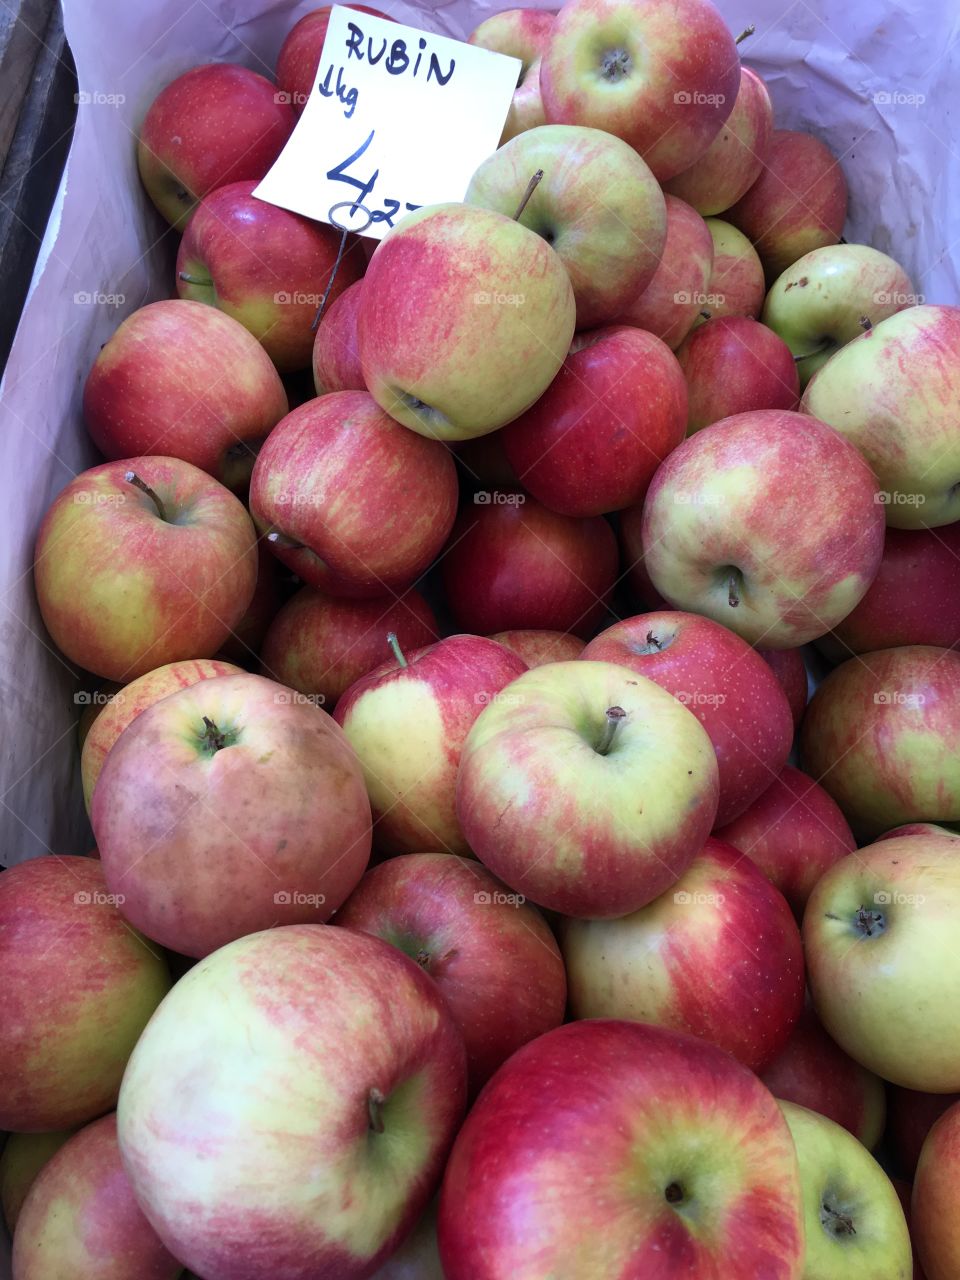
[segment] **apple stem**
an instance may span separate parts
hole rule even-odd
[[[226,735],[220,731],[216,723],[206,716],[203,717],[204,731],[202,738],[203,744],[213,752],[221,751],[226,745]]]
[[[396,660],[401,668],[406,668],[408,663],[399,644],[398,638],[395,632],[389,632],[387,635],[387,641],[391,649]]]
[[[658,652],[661,651],[663,646],[652,630],[647,632],[646,641],[647,645],[653,646]]]
[[[856,914],[855,924],[858,932],[867,937],[873,937],[875,933],[883,932],[885,922],[883,914],[878,911],[872,911],[860,905]]]
[[[865,333],[869,333],[872,330],[873,326],[872,322],[868,316],[861,315],[858,322]]]
[[[756,25],[751,23],[736,37],[735,42],[738,45],[746,39],[754,34],[756,30]]]
[[[706,309],[702,309],[699,313],[700,316],[706,320],[712,319],[712,313]]]
[[[544,176],[544,171],[542,168],[537,170],[530,180],[514,216],[514,220],[519,220],[538,185]]]
[[[429,952],[421,948],[417,953],[415,958],[418,965],[425,970],[429,968],[431,957]]]
[[[130,470],[124,474],[124,480],[131,484],[149,497],[153,502],[161,520],[166,521],[167,517],[164,505],[157,493],[138,476],[134,471]]]
[[[194,276],[186,272],[178,272],[178,278],[182,281],[193,285],[204,286],[209,286],[211,282],[209,279],[202,279]]]
[[[384,1096],[378,1088],[371,1088],[367,1097],[367,1105],[369,1129],[378,1134],[384,1132],[384,1125],[382,1113],[382,1107],[385,1100]]]
[[[856,1230],[852,1218],[824,1202],[821,1207],[822,1222],[835,1235],[856,1235]]]
[[[739,607],[740,601],[737,578],[735,574],[731,574],[728,585],[728,603],[731,608]]]
[[[605,713],[606,718],[602,735],[600,741],[596,747],[596,753],[605,756],[609,753],[618,728],[627,715],[626,711],[620,706],[608,707]]]
[[[276,531],[273,531],[267,535],[266,540],[273,545],[288,550],[299,550],[304,549],[304,544]]]

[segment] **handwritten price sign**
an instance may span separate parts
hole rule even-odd
[[[521,69],[519,60],[337,6],[332,12],[313,92],[285,149],[255,191],[256,197],[307,216],[379,239],[408,212],[424,205],[462,200],[476,167],[496,149]]]

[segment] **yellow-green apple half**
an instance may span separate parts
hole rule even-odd
[[[251,479],[250,510],[261,533],[267,534],[276,555],[305,582],[332,595],[361,598],[379,597],[408,588],[430,565],[446,541],[456,515],[458,491],[455,465],[447,447],[403,428],[365,392],[338,392],[308,401],[284,418],[260,451]]]
[[[430,206],[407,215],[381,242],[367,270],[358,319],[359,350],[363,376],[372,396],[389,414],[417,433],[440,440],[460,440],[487,434],[515,418],[538,399],[561,367],[574,333],[576,311],[573,288],[563,262],[545,240],[510,217],[465,203]]]
[[[739,86],[732,111],[705,153],[689,167],[665,183],[663,190],[686,201],[704,217],[721,213],[737,202],[759,177],[772,140],[774,119],[773,105],[766,85],[758,73],[741,65]]]
[[[38,1174],[56,1152],[61,1148],[71,1135],[71,1130],[49,1132],[8,1134],[0,1154],[0,1206],[8,1231],[12,1237],[24,1201]]]
[[[520,657],[529,668],[540,666],[552,662],[573,660],[579,657],[584,647],[584,642],[573,634],[549,630],[518,629],[499,632],[490,637]]]
[[[359,359],[357,327],[360,304],[365,283],[363,278],[351,284],[325,309],[315,337],[312,355],[312,368],[316,393],[320,396],[337,391],[366,390]]]
[[[276,66],[276,80],[282,98],[290,104],[297,115],[302,112],[313,90],[333,6],[323,6],[309,12],[295,24],[286,37],[278,55]],[[359,13],[371,15],[387,21],[396,21],[392,17],[378,9],[362,5],[348,4],[343,7]]]
[[[447,602],[459,628],[478,634],[491,634],[500,630],[547,629],[573,632],[582,638],[590,637],[604,614],[617,577],[618,553],[616,538],[609,524],[601,517],[575,518],[557,514],[517,490],[475,494],[474,507],[462,509],[441,564]]]
[[[800,1172],[806,1252],[803,1276],[822,1280],[846,1280],[851,1276],[870,1276],[872,1280],[911,1280],[913,1271],[910,1235],[897,1191],[882,1168],[862,1143],[831,1119],[790,1102],[779,1103],[795,1144]]]
[[[137,678],[113,695],[87,733],[81,749],[81,774],[85,805],[89,813],[93,791],[107,755],[126,727],[147,708],[168,695],[203,680],[226,675],[241,674],[241,669],[233,664],[215,659],[195,659],[166,664]]]
[[[840,348],[862,333],[867,323],[874,325],[918,301],[908,274],[895,260],[868,245],[844,243],[817,248],[804,255],[776,279],[766,298],[761,320],[786,342],[796,358],[801,385],[804,389],[815,372]]]
[[[856,841],[838,805],[823,787],[798,769],[786,765],[754,802],[735,819],[722,826],[718,823],[715,835],[748,856],[787,899],[798,919],[802,919],[806,903],[813,888],[827,869],[856,848]]]
[[[242,935],[276,924],[326,920],[343,902],[365,871],[370,851],[370,811],[359,765],[343,734],[327,713],[278,683],[245,673],[205,680],[154,703],[125,729],[105,760],[93,797],[91,819],[109,889],[123,898],[122,913],[148,936],[183,955],[200,957]]]
[[[808,699],[808,679],[802,649],[786,649],[782,650],[758,648],[757,650],[773,670],[786,694],[793,716],[795,728],[799,728],[805,711]]]
[[[960,440],[956,428],[960,406],[960,378],[956,377],[960,354],[960,307],[924,305],[910,307],[884,320],[839,350],[809,384],[802,400],[803,410],[836,426],[859,449],[877,474],[889,525],[900,528],[937,527],[960,519]]]
[[[623,139],[642,155],[658,180],[664,181],[687,169],[705,153],[734,108],[740,77],[740,64],[735,42],[717,9],[707,0],[567,0],[560,10],[540,66],[541,93],[548,122],[598,127]]]
[[[810,896],[804,919],[803,934],[810,986],[817,1012],[830,1036],[855,1060],[890,1082],[918,1091],[936,1093],[960,1090],[960,964],[953,925],[960,902],[960,863],[954,838],[918,834],[882,841],[847,856],[827,871]]]
[[[501,691],[526,670],[525,661],[494,641],[476,635],[456,635],[406,654],[396,645],[396,658],[376,667],[350,687],[338,701],[335,714],[362,767],[375,819],[374,836],[378,849],[393,854],[432,849],[462,854],[471,852],[456,815],[456,785],[461,749],[471,727],[484,708],[504,696]]]
[[[888,1086],[888,1133],[895,1168],[911,1181],[914,1177],[917,1165],[924,1142],[934,1124],[960,1097],[959,1093],[933,1094]]]
[[[214,63],[194,67],[167,85],[151,103],[139,132],[137,154],[140,175],[148,194],[163,217],[182,232],[200,199],[218,187],[237,181],[262,179],[282,151],[296,123],[296,115],[268,79],[238,64]]]
[[[465,1103],[466,1070],[463,1040],[436,984],[396,947],[356,931],[321,925],[291,925],[247,936],[216,952],[182,978],[143,1034],[126,1072],[117,1113],[122,1159],[141,1206],[168,1249],[206,1280],[250,1280],[267,1276],[298,1280],[362,1280],[394,1250],[420,1217],[436,1187]]]
[[[182,1264],[166,1249],[138,1205],[120,1159],[115,1113],[94,1121],[72,1137],[41,1171],[24,1203],[14,1240],[12,1267],[17,1280],[63,1280],[95,1276],[110,1280],[176,1280],[183,1272]]]
[[[689,331],[701,311],[717,301],[708,291],[713,265],[713,241],[704,219],[682,200],[668,195],[665,199],[667,230],[660,263],[644,289],[634,296],[615,319],[619,322],[652,332],[675,350]]]
[[[759,257],[749,240],[735,227],[719,218],[707,218],[705,222],[710,232],[713,245],[713,265],[707,288],[711,304],[701,309],[694,321],[694,328],[709,319],[729,315],[744,315],[753,318],[760,317],[766,290],[763,267]]]
[[[793,357],[787,344],[766,326],[746,316],[724,316],[710,319],[689,333],[676,352],[688,389],[688,433],[692,434],[724,418],[758,409],[795,410],[799,400],[799,382]]]
[[[284,373],[309,367],[314,345],[313,325],[320,303],[329,287],[328,305],[360,277],[364,263],[356,245],[343,256],[331,285],[332,270],[337,257],[340,236],[333,228],[253,197],[257,182],[247,181],[218,188],[199,203],[181,241],[176,264],[178,296],[214,306],[243,325],[257,339],[277,368]]]
[[[170,661],[213,656],[242,617],[254,593],[257,576],[256,532],[242,503],[220,483],[187,462],[170,457],[137,457],[98,466],[77,476],[58,496],[41,525],[35,551],[35,585],[41,613],[50,635],[69,660],[105,679],[127,682]]]
[[[559,934],[568,977],[571,1015],[575,1018],[620,1018],[661,1025],[696,1036],[720,1047],[752,1070],[759,1071],[782,1051],[804,1007],[804,968],[800,933],[782,896],[738,850],[711,837],[681,877],[665,893],[641,909],[618,919],[564,920]]]
[[[664,249],[667,224],[665,204],[661,189],[644,161],[626,142],[600,130],[569,125],[549,125],[528,130],[493,153],[475,172],[465,196],[466,202],[513,217],[532,174],[542,171],[543,175],[520,215],[520,223],[544,238],[559,256],[574,286],[577,329],[589,329],[612,320],[649,284],[659,264]]]
[[[676,358],[666,344],[652,334],[628,325],[613,325],[577,335],[560,373],[538,402],[503,430],[504,450],[521,484],[550,510],[573,517],[597,516],[641,502],[660,462],[684,439],[687,417],[687,387]]]
[[[629,668],[666,689],[700,721],[709,736],[717,757],[719,776],[719,804],[715,823],[718,827],[738,816],[767,789],[787,760],[792,745],[793,723],[789,705],[777,678],[758,653],[727,628],[707,618],[680,612],[662,611],[633,617],[614,624],[594,638],[579,656],[585,660],[609,662]]]
[[[328,596],[310,587],[304,587],[283,606],[272,623],[262,648],[261,673],[312,698],[331,713],[339,698],[356,681],[390,657],[387,635],[392,632],[404,652],[419,649],[439,639],[439,630],[431,607],[418,592],[410,588],[400,597],[387,597],[370,600],[345,600]]]
[[[570,1023],[521,1048],[494,1077],[470,1113],[457,1138],[444,1177],[437,1230],[446,1280],[542,1280],[546,1275],[581,1280],[605,1277],[707,1280],[720,1276],[799,1280],[804,1274],[799,1176],[793,1142],[776,1102],[754,1075],[710,1043],[658,1027],[609,1019]]]
[[[257,449],[288,408],[287,396],[273,363],[256,339],[237,321],[213,307],[182,298],[152,303],[129,315],[99,352],[83,389],[83,411],[86,427],[96,447],[110,460],[150,454],[180,458],[206,471],[234,490],[246,486]]]
[[[145,1025],[171,984],[165,959],[122,919],[115,896],[109,894],[101,863],[89,858],[45,856],[19,863],[0,876],[0,960],[4,967],[4,997],[0,1010],[0,1073],[4,1082],[0,1100],[0,1128],[16,1132],[48,1131],[74,1127],[114,1106],[127,1059]]]
[[[390,859],[369,870],[334,919],[336,924],[372,934],[400,948],[435,980],[465,1038],[470,1092],[474,1095],[517,1048],[564,1022],[567,985],[563,961],[551,930],[539,912],[474,861],[446,853],[422,852]]]
[[[876,574],[883,548],[884,507],[876,501],[877,487],[871,468],[843,436],[818,420],[791,411],[759,410],[724,419],[690,437],[662,463],[648,491],[643,514],[642,535],[645,568],[657,590],[676,608],[714,618],[752,643],[770,648],[794,648],[832,629],[860,601]]]
[[[533,8],[523,8],[503,11],[492,15],[477,26],[469,37],[469,43],[520,59],[522,65],[518,82],[500,141],[501,146],[525,131],[545,124],[545,116],[539,84],[539,74],[541,57],[548,43],[555,16],[554,12]]]
[[[579,917],[621,916],[642,907],[670,887],[693,861],[714,823],[718,793],[718,764],[709,737],[694,715],[656,684],[614,663],[575,660],[532,668],[511,683],[481,713],[464,743],[457,786],[457,812],[467,844],[486,866],[515,891],[552,910]]]
[[[725,219],[743,232],[753,243],[763,264],[768,282],[772,284],[780,274],[808,252],[826,245],[836,245],[841,238],[847,210],[847,185],[838,159],[827,145],[809,133],[775,129],[760,175],[739,201],[724,213]]]
[[[960,1273],[960,1233],[957,1229],[957,1213],[960,1200],[960,1105],[953,1104],[933,1125],[923,1145],[916,1171],[911,1202],[911,1223],[916,1249],[928,1280],[951,1280]]]
[[[849,660],[829,674],[812,698],[801,731],[800,745],[805,767],[836,800],[856,834],[873,838],[893,826],[915,821],[946,822],[960,820],[960,655],[956,651],[924,645],[874,651]]]
[[[827,1034],[812,1008],[806,1007],[786,1044],[780,1052],[761,1072],[761,1078],[777,1099],[805,1107],[827,1117],[850,1132],[870,1151],[875,1147],[883,1134],[886,1114],[885,1084],[878,1077],[855,1062]]]

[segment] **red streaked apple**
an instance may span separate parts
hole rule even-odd
[[[522,64],[520,75],[500,141],[500,146],[527,130],[543,125],[546,121],[539,84],[540,61],[549,41],[555,18],[554,12],[533,8],[518,8],[495,13],[480,23],[468,37],[469,43],[519,59]]]
[[[441,204],[410,213],[381,242],[367,270],[358,319],[359,350],[364,381],[381,408],[416,433],[450,442],[487,434],[519,416],[544,393],[561,366],[574,334],[576,310],[573,289],[562,261],[545,240],[506,215],[466,204]]]
[[[313,90],[333,6],[323,6],[309,12],[292,27],[281,46],[276,65],[276,80],[282,96],[298,115],[302,112]],[[371,15],[389,21],[396,21],[391,16],[378,9],[362,5],[348,4],[343,6],[358,13]]]
[[[233,490],[246,487],[257,448],[288,410],[287,396],[276,369],[260,344],[239,322],[215,308],[182,298],[151,303],[130,315],[101,349],[88,375],[83,392],[83,419],[94,444],[109,461],[150,454],[179,458],[208,472]]]
[[[723,419],[754,410],[795,410],[799,401],[799,382],[794,359],[788,346],[766,326],[748,317],[726,316],[710,319],[690,332],[677,350],[676,356],[686,380],[688,395],[688,435]]]
[[[490,637],[517,655],[531,668],[553,662],[573,660],[580,656],[584,647],[583,640],[573,634],[549,630],[519,629],[500,632]]]
[[[782,1051],[803,1009],[804,971],[800,933],[783,898],[737,850],[713,838],[708,840],[683,874],[667,891],[641,909],[618,919],[564,921],[559,935],[568,977],[570,1007],[573,1018],[620,1018],[661,1025],[696,1036],[723,1049],[752,1070],[760,1071]]]
[[[239,181],[262,179],[282,151],[296,123],[296,115],[268,79],[243,66],[223,62],[196,66],[169,83],[151,103],[138,135],[137,158],[141,180],[156,208],[175,229],[183,232],[199,200],[218,187]]]
[[[0,1011],[0,1073],[4,1081],[0,1104],[0,1128],[17,1132],[36,1132],[70,1128],[93,1118],[114,1106],[126,1062],[144,1026],[171,985],[166,959],[121,917],[116,898],[109,893],[100,861],[82,857],[43,856],[20,863],[0,875],[0,960],[4,968],[4,998]]]
[[[473,1095],[517,1048],[564,1022],[567,984],[563,961],[550,928],[537,910],[507,888],[476,862],[445,853],[423,852],[395,857],[369,870],[335,917],[335,924],[373,934],[398,947],[435,980],[465,1040],[470,1091]]]
[[[792,711],[795,727],[799,728],[805,711],[808,699],[808,677],[802,651],[798,649],[768,649],[758,648],[757,650],[772,669],[783,687]]]
[[[897,1168],[906,1178],[913,1179],[924,1142],[932,1127],[944,1112],[960,1100],[960,1093],[931,1094],[893,1086],[888,1086],[888,1125],[887,1130]]]
[[[456,515],[457,483],[455,464],[447,448],[402,427],[365,392],[338,392],[308,401],[285,417],[260,451],[251,479],[250,510],[260,531],[279,535],[272,545],[276,555],[306,583],[336,596],[372,598],[407,589],[429,566],[444,545]]]
[[[0,1156],[0,1206],[8,1231],[12,1237],[24,1201],[38,1174],[51,1158],[71,1136],[71,1130],[33,1133],[12,1133],[6,1136]]]
[[[500,630],[539,629],[570,631],[584,639],[590,636],[603,616],[617,576],[618,554],[615,534],[603,517],[577,518],[557,514],[520,492],[502,491],[495,495],[476,495],[473,508],[463,508],[453,530],[441,566],[448,604],[459,628],[479,634],[490,634]]]
[[[338,702],[335,716],[357,756],[365,778],[375,820],[374,837],[378,848],[387,853],[409,853],[430,848],[465,855],[471,851],[457,819],[455,798],[460,751],[470,729],[483,708],[499,699],[502,690],[527,669],[522,659],[494,641],[474,635],[456,635],[406,654],[397,646],[396,658],[379,665],[348,688]]]
[[[41,525],[35,550],[34,574],[38,602],[48,632],[69,660],[103,678],[125,683],[168,662],[213,656],[243,616],[255,590],[257,574],[256,532],[244,507],[233,494],[201,470],[179,459],[147,456],[108,463],[81,473],[58,495]]]
[[[656,589],[677,609],[701,613],[731,628],[750,643],[772,648],[794,648],[824,633],[842,620],[865,594],[878,569],[882,553],[884,518],[873,473],[857,450],[832,428],[805,415],[787,411],[759,410],[730,417],[695,434],[669,455],[654,477],[644,505],[642,533],[646,569]]]
[[[600,1019],[564,1025],[519,1050],[490,1082],[457,1136],[444,1178],[438,1224],[441,1259],[446,1280],[536,1280],[548,1275],[581,1280],[609,1277],[728,1276],[797,1280],[804,1274],[799,1175],[794,1145],[777,1103],[756,1077],[712,1044],[656,1026]]]
[[[317,330],[312,355],[312,368],[316,393],[321,396],[338,391],[362,391],[366,389],[359,358],[357,327],[360,304],[365,281],[361,278],[349,285],[325,310]]]
[[[504,451],[522,486],[552,511],[575,517],[599,516],[641,502],[660,462],[683,440],[688,416],[687,387],[676,357],[659,337],[632,326],[614,325],[578,335],[558,376],[537,403],[503,431]]]
[[[675,882],[691,863],[713,826],[718,796],[718,764],[709,737],[694,715],[662,688],[626,667],[604,662],[575,660],[532,668],[516,679],[482,711],[464,743],[457,783],[457,812],[467,845],[493,873],[515,890],[548,909],[579,917],[621,916],[645,905]]]
[[[106,758],[93,797],[91,820],[109,889],[123,895],[122,914],[148,936],[182,955],[200,957],[239,937],[274,924],[324,921],[341,905],[365,871],[370,852],[370,809],[359,765],[342,732],[329,715],[273,681],[247,673],[204,680],[152,704],[126,728]]]
[[[703,308],[694,321],[695,328],[707,319],[731,315],[742,315],[754,318],[760,317],[766,290],[763,266],[756,251],[745,235],[729,223],[717,218],[707,218],[705,222],[710,232],[713,245],[713,264],[708,283],[709,306]]]
[[[741,77],[736,43],[717,9],[707,0],[567,0],[560,10],[541,64],[541,92],[548,121],[600,128],[623,139],[642,155],[658,180],[662,182],[687,169],[706,152],[733,110]]]
[[[465,1054],[461,1036],[435,983],[398,949],[362,933],[320,925],[291,925],[243,937],[194,967],[180,981],[141,1037],[125,1075],[117,1113],[122,1159],[139,1203],[168,1249],[207,1280],[252,1280],[256,1275],[308,1280],[323,1274],[345,1280],[369,1276],[398,1246],[428,1205],[463,1113],[466,1088]]]
[[[755,801],[734,820],[717,828],[715,835],[748,856],[787,899],[798,919],[802,919],[807,900],[815,885],[830,866],[856,849],[856,842],[840,808],[824,788],[797,768],[786,766]]]

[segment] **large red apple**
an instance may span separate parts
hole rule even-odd
[[[566,661],[579,657],[584,647],[583,640],[573,634],[547,630],[520,629],[500,632],[490,637],[520,657],[531,668],[551,662]]]
[[[691,434],[724,418],[753,410],[769,409],[795,410],[799,401],[799,380],[794,359],[787,344],[763,324],[745,316],[724,316],[708,320],[691,331],[677,350],[677,358],[686,380],[689,401],[687,429]]]
[[[794,1145],[778,1105],[755,1075],[706,1042],[659,1027],[610,1019],[567,1024],[519,1050],[490,1082],[457,1136],[444,1178],[438,1225],[441,1259],[446,1280],[529,1280],[549,1276],[588,1280],[606,1277],[708,1280],[724,1277],[800,1280],[804,1253],[798,1168]]]
[[[308,13],[295,24],[286,37],[278,55],[276,67],[276,80],[282,95],[298,115],[302,112],[313,90],[333,6],[323,6]],[[396,19],[378,9],[362,5],[349,4],[343,6],[356,12],[367,14],[389,21]]]
[[[361,279],[353,282],[334,300],[324,312],[316,333],[312,355],[312,366],[315,388],[318,396],[338,391],[351,390],[362,391],[366,389],[359,358],[357,326],[360,305],[365,281]]]

